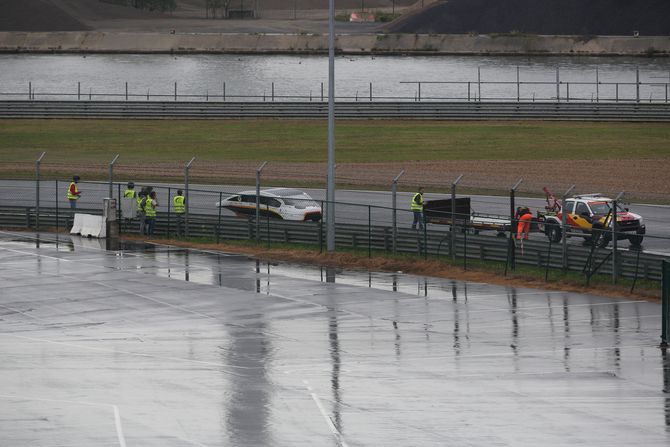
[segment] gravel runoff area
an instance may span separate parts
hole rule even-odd
[[[542,187],[549,186],[556,194],[573,184],[577,185],[580,192],[597,192],[611,194],[624,191],[629,199],[659,203],[667,203],[669,199],[670,183],[670,160],[665,158],[645,159],[589,160],[473,160],[355,163],[337,163],[337,182],[339,186],[389,188],[392,179],[402,170],[406,171],[400,182],[400,188],[412,190],[422,183],[429,190],[446,190],[458,175],[465,174],[459,188],[505,193],[520,177],[524,180],[518,191],[527,194],[542,194]],[[252,184],[255,180],[256,161],[209,161],[196,163],[192,167],[190,173],[193,182],[233,183]],[[263,179],[274,184],[324,186],[326,175],[326,163],[300,163],[272,162],[263,170]],[[143,165],[141,171],[137,166],[115,165],[115,176],[119,179],[180,179],[183,175],[183,163],[154,163]],[[42,174],[48,176],[50,172],[68,176],[74,171],[84,178],[107,178],[106,166],[93,167],[89,164],[63,163],[50,163],[42,167]],[[30,172],[34,170],[34,163],[1,163],[0,168],[0,177],[9,178],[17,171]]]

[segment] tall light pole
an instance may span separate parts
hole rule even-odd
[[[335,250],[335,147],[334,128],[335,130],[334,107],[334,65],[335,41],[334,18],[334,0],[329,0],[329,75],[328,98],[328,163],[327,186],[327,210],[326,214],[327,218],[327,232],[326,245],[327,251],[331,252]]]

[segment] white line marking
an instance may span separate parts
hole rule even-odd
[[[326,422],[337,441],[340,446],[344,447],[348,447],[348,445],[343,438],[342,434],[339,431],[334,424],[332,420],[328,415],[322,404],[320,399],[317,394],[313,392],[313,390],[307,380],[302,380],[305,385],[321,414],[326,421]]]
[[[126,447],[126,444],[123,432],[120,416],[118,407],[116,405],[112,405],[114,410],[115,423],[116,427],[117,435],[119,442],[120,447]]]
[[[124,436],[118,407],[113,404],[93,402],[76,401],[57,399],[40,398],[15,395],[6,395],[2,394],[0,398],[4,398],[24,400],[29,400],[45,402],[50,402],[67,403],[71,404],[89,406],[112,407],[114,412],[115,425],[120,447],[126,447],[125,437]]]
[[[118,354],[123,354],[133,356],[157,359],[169,360],[196,364],[200,365],[211,366],[220,371],[228,374],[241,377],[242,375],[223,369],[221,363],[183,358],[175,357],[161,356],[150,354],[104,348],[92,346],[87,346],[78,344],[38,338],[0,332],[0,336],[11,337],[22,339],[30,341],[65,346],[80,349]],[[231,366],[232,368],[241,369],[251,369],[251,367]]]
[[[16,253],[21,254],[40,257],[46,258],[54,260],[67,262],[71,262],[71,260],[44,255],[35,253],[28,252],[17,250],[9,249],[4,247],[0,247],[0,250],[3,250]]]

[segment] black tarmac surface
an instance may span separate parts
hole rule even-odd
[[[660,304],[566,293],[495,286],[397,274],[357,273],[308,266],[268,265],[243,256],[150,245],[126,246],[107,252],[99,241],[51,235],[1,233],[0,238],[0,341],[3,358],[0,380],[0,445],[17,446],[595,446],[668,446],[670,440],[670,355],[659,348]]]

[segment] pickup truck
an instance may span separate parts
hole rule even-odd
[[[598,246],[605,247],[612,239],[611,227],[612,221],[612,214],[616,215],[617,229],[617,240],[628,239],[632,246],[641,246],[646,230],[643,219],[640,215],[633,213],[617,204],[617,211],[613,213],[612,208],[613,200],[600,194],[588,194],[580,195],[565,200],[565,205],[558,203],[555,211],[548,211],[544,213],[539,213],[540,231],[544,232],[552,242],[559,242],[562,238],[562,213],[567,212],[566,219],[567,227],[566,236],[576,236],[583,237],[586,242],[591,242],[594,238]]]

